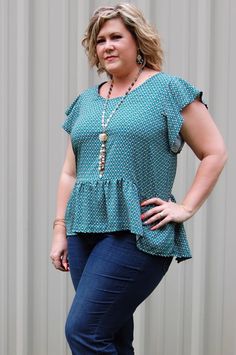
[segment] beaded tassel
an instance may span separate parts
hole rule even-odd
[[[102,177],[105,169],[106,151],[106,142],[108,137],[106,133],[101,133],[99,136],[99,140],[101,141],[101,145],[99,157],[99,173],[100,177]]]

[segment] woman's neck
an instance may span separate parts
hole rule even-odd
[[[114,84],[117,88],[121,87],[121,88],[125,86],[129,86],[134,79],[138,76],[140,69],[141,68],[137,66],[134,70],[127,72],[116,74],[115,72],[112,76],[112,80]]]

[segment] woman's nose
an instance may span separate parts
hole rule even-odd
[[[105,49],[106,51],[110,51],[114,49],[114,47],[113,43],[109,40],[108,39],[105,43]]]

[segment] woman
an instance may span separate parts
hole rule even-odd
[[[99,8],[91,19],[83,41],[91,66],[97,65],[98,72],[107,72],[109,80],[80,94],[66,111],[67,117],[63,127],[70,135],[66,157],[59,182],[57,208],[51,254],[52,261],[57,270],[70,271],[76,293],[66,324],[66,335],[73,354],[118,354],[122,355],[133,354],[133,314],[136,308],[157,286],[167,271],[174,256],[178,262],[192,258],[182,222],[193,216],[209,195],[226,161],[226,153],[223,141],[202,99],[202,93],[186,81],[162,72],[162,52],[158,35],[146,22],[139,10],[132,4],[121,4],[117,6]],[[181,203],[176,203],[171,193],[176,170],[176,159],[185,141],[201,161],[194,180]]]

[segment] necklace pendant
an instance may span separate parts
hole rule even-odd
[[[108,135],[104,132],[100,134],[99,135],[99,140],[102,142],[106,142],[108,138]]]
[[[99,173],[100,177],[102,177],[104,173],[105,167],[106,151],[106,140],[104,141],[102,141],[101,148],[100,147],[99,162]]]

